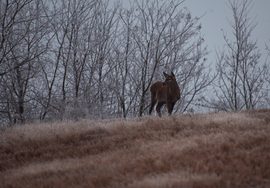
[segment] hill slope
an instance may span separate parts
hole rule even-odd
[[[74,123],[67,123],[63,122],[50,124],[26,125],[9,128],[0,133],[0,187],[128,187],[240,187],[270,187],[270,110],[240,112],[184,115],[178,115],[160,118],[147,116],[140,119],[122,119],[98,121],[89,121]]]

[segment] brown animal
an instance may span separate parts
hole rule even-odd
[[[173,108],[175,104],[180,98],[180,90],[178,85],[176,81],[175,75],[171,72],[171,76],[163,72],[163,73],[166,78],[165,82],[157,82],[151,85],[150,89],[151,93],[151,104],[149,112],[150,115],[156,103],[158,100],[158,106],[157,104],[156,110],[159,116],[161,117],[161,114],[160,109],[162,106],[162,105],[166,103],[169,115],[171,115]]]

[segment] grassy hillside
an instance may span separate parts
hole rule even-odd
[[[87,121],[75,123],[67,122],[18,126],[12,127],[0,132],[0,187],[270,187],[270,110],[261,110],[259,111],[251,111],[228,113],[220,113],[166,116],[161,118],[147,116],[140,119],[122,119],[98,121]]]

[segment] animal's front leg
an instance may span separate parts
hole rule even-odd
[[[164,103],[159,102],[156,108],[157,114],[158,112],[159,117],[161,117],[161,113],[160,110],[162,106]]]
[[[172,111],[172,103],[169,101],[166,102],[169,115],[171,115]]]
[[[171,113],[172,113],[175,103],[171,103]]]

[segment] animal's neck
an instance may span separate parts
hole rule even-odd
[[[170,86],[172,93],[176,93],[177,94],[177,98],[180,99],[180,89],[177,83],[175,82],[176,83],[172,83]]]

